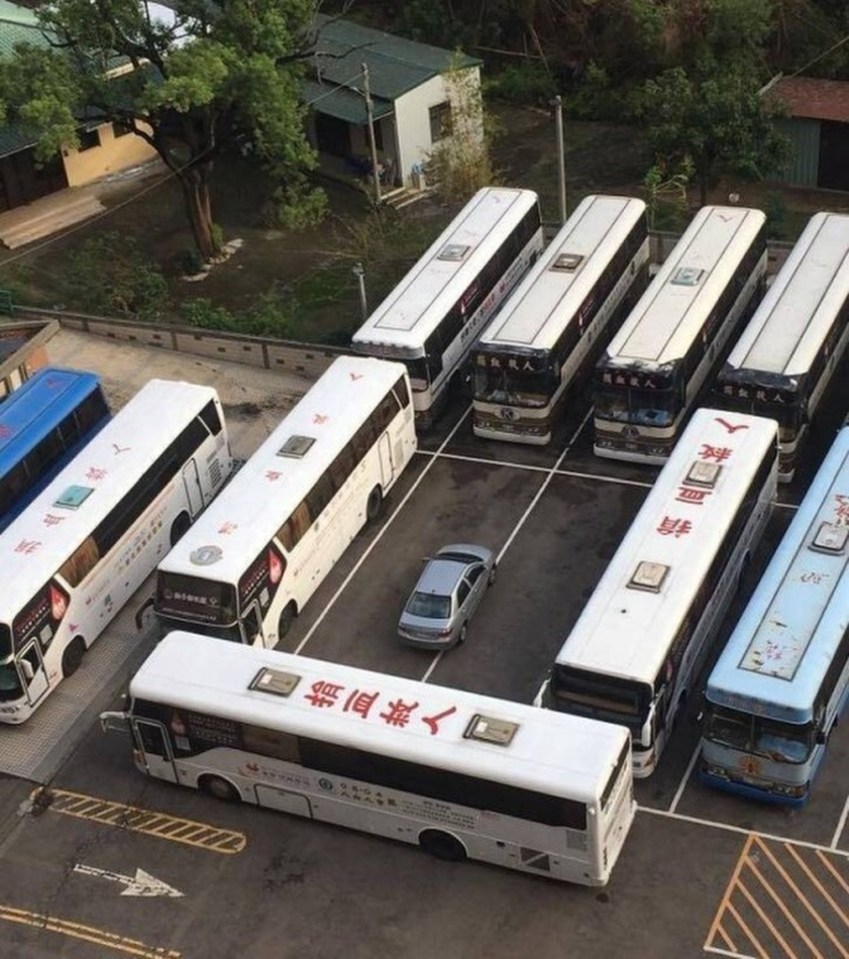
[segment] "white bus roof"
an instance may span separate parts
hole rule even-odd
[[[668,657],[672,641],[706,575],[764,457],[777,448],[777,423],[772,419],[702,408],[697,409],[557,656],[556,664],[651,684]],[[693,467],[719,469],[712,489],[709,476],[696,477],[699,485],[684,485]],[[632,585],[640,572],[639,586]]]
[[[581,202],[535,264],[480,337],[479,345],[489,349],[520,347],[539,350],[550,350],[566,326],[573,321],[588,294],[607,268],[611,258],[623,244],[634,227],[645,215],[645,202],[625,196],[590,195]]]
[[[804,722],[809,716],[821,686],[845,635],[849,587],[845,516],[849,495],[849,428],[840,430],[709,677],[706,693],[710,701],[746,709],[792,722]]]
[[[629,738],[624,728],[473,693],[446,688],[274,650],[264,650],[176,630],[164,637],[131,680],[130,692],[133,697],[301,735],[355,749],[361,749],[588,803],[598,800]],[[250,687],[264,668],[298,677],[297,684],[289,696]],[[477,715],[492,720],[487,727],[493,736],[515,724],[512,737],[506,745],[467,737]],[[355,693],[377,697],[366,715],[346,706]],[[312,705],[310,697],[323,697],[324,706]],[[405,723],[402,706],[410,707]]]
[[[499,248],[509,234],[538,202],[537,194],[530,190],[490,187],[479,190],[382,303],[376,309],[352,338],[353,348],[365,350],[373,344],[404,348],[422,347],[428,337],[465,292],[483,267]]]
[[[837,315],[849,297],[849,215],[821,212],[812,217],[728,358],[726,370],[744,369],[792,377],[809,371]]]
[[[734,207],[706,206],[698,212],[607,348],[604,365],[628,365],[633,363],[662,366],[684,357],[694,339],[700,332],[721,293],[765,223],[765,214],[760,210]]]
[[[160,570],[235,583],[310,490],[347,443],[405,371],[403,364],[367,357],[342,356],[336,359],[259,447],[158,566]],[[212,566],[201,566],[190,559],[196,550],[212,546],[220,556]]]
[[[184,382],[150,379],[7,528],[0,536],[0,568],[15,572],[6,579],[0,599],[0,620],[8,622],[78,548],[175,438],[191,418],[218,396],[214,388]]]

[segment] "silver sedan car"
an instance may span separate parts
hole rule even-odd
[[[465,640],[468,629],[468,622],[495,577],[496,570],[495,555],[486,547],[470,544],[452,544],[444,547],[426,561],[425,567],[402,612],[397,633],[406,644],[422,648],[435,649],[449,648]]]

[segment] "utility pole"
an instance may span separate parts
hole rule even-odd
[[[557,95],[549,104],[554,107],[555,111],[557,146],[560,211],[561,225],[565,224],[567,217],[566,184],[565,177],[565,160],[564,139],[561,96]]]
[[[364,268],[362,262],[356,262],[352,268],[352,271],[357,278],[359,286],[359,291],[360,305],[362,321],[365,322],[368,318],[368,312],[364,274]]]
[[[369,70],[366,63],[361,64],[363,76],[363,93],[366,105],[368,133],[370,150],[373,181],[376,203],[381,201],[381,191],[380,176],[378,168],[377,152],[374,128],[373,105],[370,90]]]

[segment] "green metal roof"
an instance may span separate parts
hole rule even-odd
[[[355,89],[336,86],[307,79],[302,81],[301,92],[304,103],[319,112],[339,119],[354,125],[363,126],[367,125],[367,114],[364,96],[360,91],[361,83],[357,84]],[[393,114],[393,103],[372,96],[374,120]]]
[[[13,56],[14,46],[23,43],[28,43],[34,46],[45,47],[49,45],[47,40],[40,28],[35,12],[6,0],[0,0],[0,58]],[[34,145],[35,139],[10,126],[0,126],[0,158]]]
[[[310,61],[314,77],[324,85],[362,88],[362,63],[368,66],[372,98],[390,102],[428,80],[446,71],[455,61],[455,52],[385,33],[350,21],[319,14],[315,19],[318,32],[316,52]],[[456,63],[462,67],[479,66],[483,61],[460,53]],[[328,106],[329,97],[316,104],[316,109],[336,116]]]

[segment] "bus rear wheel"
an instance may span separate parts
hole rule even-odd
[[[283,639],[288,633],[293,623],[296,613],[294,602],[289,602],[281,613],[278,622],[278,640]]]
[[[456,837],[438,830],[427,830],[419,835],[419,844],[421,849],[428,854],[443,861],[462,862],[467,859],[467,854],[463,845]]]
[[[74,638],[64,651],[62,658],[62,666],[63,678],[67,678],[75,673],[82,663],[86,649],[85,643],[80,636]]]
[[[213,775],[209,775],[203,777],[199,782],[199,787],[202,791],[215,798],[227,802],[236,802],[240,797],[238,792],[232,783],[220,777]]]
[[[382,493],[379,486],[375,486],[370,493],[367,501],[366,512],[366,518],[368,523],[374,522],[380,515],[382,511],[383,501]]]

